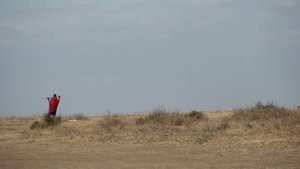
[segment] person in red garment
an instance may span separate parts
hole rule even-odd
[[[58,100],[56,94],[54,94],[53,97],[51,97],[50,101],[48,96],[48,99],[47,97],[49,104],[48,116],[54,116],[55,118],[56,114],[57,108],[60,101],[60,96],[58,96]]]

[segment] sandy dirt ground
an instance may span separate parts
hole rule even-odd
[[[152,169],[154,168],[169,169],[216,168],[222,168],[227,169],[238,168],[291,169],[300,168],[300,132],[299,127],[292,131],[283,129],[273,130],[228,130],[220,132],[211,140],[202,144],[193,141],[181,142],[172,141],[150,142],[124,142],[120,141],[108,142],[98,142],[94,140],[84,139],[47,138],[36,136],[38,138],[27,137],[27,130],[34,119],[1,118],[0,125],[0,169],[46,169],[50,168],[67,169],[71,169],[116,168],[139,168]],[[214,113],[213,117],[217,116]]]

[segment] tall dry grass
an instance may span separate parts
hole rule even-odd
[[[254,106],[242,109],[238,109],[234,111],[234,113],[230,118],[230,123],[231,125],[235,124],[239,124],[242,125],[247,128],[260,127],[269,127],[273,128],[290,127],[294,125],[300,124],[300,114],[299,110],[288,109],[284,107],[277,106],[276,104],[272,102],[264,104],[261,102],[257,102]]]
[[[127,124],[123,115],[115,114],[111,115],[105,115],[103,118],[103,120],[98,121],[96,125],[97,127],[97,129],[99,129],[104,132],[112,132],[114,130],[122,130]]]
[[[78,121],[83,120],[90,120],[87,116],[79,113],[77,113],[71,116],[72,121],[73,120],[80,120]]]
[[[194,142],[200,136],[205,136],[205,139],[212,136],[216,131],[217,133],[218,122],[209,121],[206,117],[203,112],[199,111],[184,112],[168,111],[165,109],[157,109],[137,116],[133,115],[113,114],[105,115],[98,117],[98,120],[90,120],[90,118],[80,115],[75,114],[75,115],[61,118],[59,123],[53,123],[55,119],[50,120],[45,118],[40,121],[37,121],[32,124],[34,130],[27,132],[27,138],[31,137],[28,135],[34,135],[38,137],[44,137],[66,139],[88,139],[96,141],[118,141],[141,142],[151,142],[170,141],[175,140],[181,142],[187,141]]]
[[[126,142],[157,142],[166,141],[189,142],[196,142],[201,144],[214,138],[216,134],[220,133],[221,135],[227,129],[241,130],[257,128],[264,128],[277,129],[291,127],[298,125],[300,125],[300,114],[299,110],[293,110],[278,106],[273,103],[264,104],[260,102],[251,107],[234,110],[232,115],[225,116],[221,115],[219,119],[214,114],[213,118],[208,118],[207,114],[200,111],[182,112],[172,111],[168,111],[165,109],[156,109],[147,113],[136,115],[113,114],[100,116],[96,118],[89,117],[85,118],[76,115],[78,120],[73,120],[75,116],[71,118],[67,117],[62,119],[60,124],[46,128],[40,127],[36,130],[32,130],[31,133],[41,137],[52,134],[53,138],[57,137],[61,138],[70,139],[78,138],[79,139],[86,139],[103,142],[109,141]]]

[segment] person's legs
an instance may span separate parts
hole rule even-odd
[[[56,109],[53,113],[52,111],[52,114],[55,118],[56,116]]]
[[[49,117],[53,116],[54,118],[56,115],[56,111],[52,112],[50,112],[46,115]]]

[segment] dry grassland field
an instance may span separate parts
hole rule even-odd
[[[20,117],[0,117],[0,169],[42,169],[55,168],[59,169],[120,168],[141,168],[149,169],[158,168],[164,169],[215,168],[232,169],[236,168],[293,169],[300,168],[300,114],[299,110],[280,107],[272,104],[265,104],[257,103],[254,107],[235,110],[205,111],[177,112],[170,112],[164,109],[159,109],[144,113],[127,115],[121,114],[89,116],[79,114],[46,119],[42,116]]]

